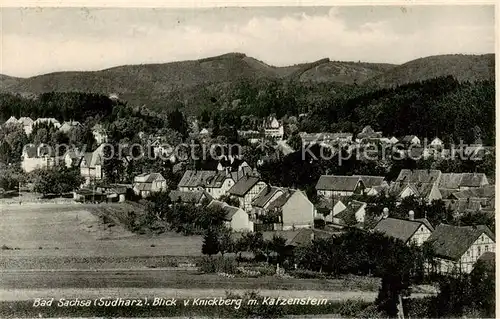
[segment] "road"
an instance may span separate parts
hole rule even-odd
[[[145,269],[141,270],[65,270],[43,271],[6,271],[0,272],[0,301],[26,300],[42,297],[67,298],[84,298],[108,296],[118,296],[123,298],[145,296],[157,296],[186,298],[214,296],[225,296],[227,291],[243,294],[247,290],[258,290],[261,295],[270,296],[286,296],[293,297],[314,296],[318,298],[327,298],[331,300],[358,299],[373,301],[377,293],[373,291],[346,291],[335,281],[285,279],[273,277],[247,278],[227,278],[215,275],[200,274],[195,270],[172,270]]]

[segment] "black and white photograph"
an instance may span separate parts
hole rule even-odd
[[[0,318],[401,318],[495,318],[495,130],[495,72],[496,8],[494,4],[460,4],[418,5],[414,2],[394,4],[295,6],[246,6],[242,4],[190,6],[80,6],[16,6],[0,4]]]

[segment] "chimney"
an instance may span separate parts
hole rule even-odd
[[[382,217],[384,219],[388,218],[389,216],[389,210],[386,206],[383,210]]]
[[[413,221],[414,219],[414,212],[415,211],[411,210],[409,212],[409,220]]]

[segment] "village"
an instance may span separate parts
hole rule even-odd
[[[223,220],[227,228],[234,233],[277,232],[286,240],[286,246],[291,247],[310,244],[317,236],[324,238],[335,237],[351,228],[378,233],[400,240],[407,245],[421,246],[426,242],[434,249],[435,271],[442,274],[459,272],[470,273],[479,259],[494,260],[495,236],[487,224],[446,224],[433,215],[432,207],[438,200],[454,221],[479,213],[494,218],[495,186],[484,173],[443,172],[437,169],[401,169],[394,180],[389,180],[384,176],[323,174],[315,182],[313,194],[305,189],[274,185],[261,176],[259,168],[274,157],[284,157],[312,145],[324,147],[335,153],[341,150],[354,150],[376,145],[391,147],[402,157],[418,153],[424,160],[433,156],[435,160],[448,156],[452,152],[437,136],[424,145],[418,136],[386,137],[367,126],[359,133],[312,133],[300,132],[293,137],[300,137],[300,148],[290,146],[284,136],[286,130],[282,121],[273,116],[263,120],[260,131],[238,131],[238,135],[248,139],[250,144],[269,143],[274,150],[257,159],[253,168],[242,154],[222,155],[200,169],[190,169],[161,137],[138,132],[137,136],[150,150],[154,160],[168,161],[180,178],[177,183],[168,180],[158,171],[145,171],[134,176],[131,183],[108,183],[104,167],[106,160],[105,148],[109,140],[106,130],[100,123],[93,126],[91,132],[96,142],[94,150],[67,149],[64,153],[57,154],[47,145],[29,145],[23,148],[20,165],[24,173],[53,169],[60,165],[78,171],[82,182],[71,194],[76,202],[93,203],[143,201],[160,193],[168,194],[170,205],[182,205],[221,209],[224,213]],[[12,116],[2,126],[19,126],[27,136],[41,125],[66,133],[83,126],[77,121],[60,122],[54,118],[16,118]],[[483,156],[492,152],[492,148],[478,143],[460,148],[461,156]],[[210,138],[210,128],[199,128],[195,120],[191,134],[203,141]],[[388,208],[378,199],[385,197],[394,199],[395,206]],[[119,159],[126,165],[134,160],[130,154]],[[33,185],[28,182],[19,187],[33,190]],[[400,211],[404,205],[407,211]]]

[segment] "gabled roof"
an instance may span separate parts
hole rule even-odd
[[[24,126],[29,126],[33,124],[35,122],[29,117],[22,117],[17,121]]]
[[[456,199],[478,198],[487,198],[487,199],[496,197],[495,196],[495,185],[487,185],[482,187],[469,189],[453,193],[453,197],[458,198]]]
[[[162,181],[166,180],[165,179],[160,173],[144,173],[134,177],[134,183],[152,183],[159,180]]]
[[[425,225],[431,231],[433,230],[428,222],[428,221],[422,219],[418,220],[410,220],[391,218],[390,217],[382,219],[377,223],[373,229],[375,231],[381,232],[387,236],[402,240],[405,244],[411,238],[420,227],[421,225]]]
[[[18,121],[16,117],[12,116],[4,123],[7,124],[14,124],[18,123]]]
[[[458,260],[470,247],[479,237],[480,235],[484,233],[489,236],[492,240],[495,240],[495,236],[488,227],[484,225],[472,226],[454,226],[442,224],[438,225],[427,241],[431,243],[435,253],[439,257],[451,260]]]
[[[241,178],[229,189],[229,193],[233,195],[239,196],[243,196],[247,194],[252,188],[255,185],[260,181],[260,179],[256,177],[250,176],[246,176]]]
[[[207,207],[210,208],[216,207],[222,209],[226,212],[225,219],[226,221],[230,221],[232,218],[241,208],[231,206],[224,202],[216,200],[212,200]]]
[[[172,190],[169,194],[169,196],[172,202],[177,202],[180,200],[181,203],[189,203],[196,204],[200,203],[203,197],[204,196],[205,196],[210,199],[212,199],[213,198],[206,196],[209,195],[202,191],[187,192],[175,190]]]
[[[271,210],[278,209],[284,206],[288,200],[296,191],[296,190],[289,189],[285,189],[282,195],[281,195],[273,201],[271,202],[267,208],[267,209]]]
[[[181,180],[178,185],[178,187],[193,187],[204,186],[210,178],[213,178],[217,173],[218,172],[214,171],[192,170],[186,170]]]
[[[418,170],[402,169],[396,181],[396,182],[407,183],[438,183],[440,179],[441,175],[441,170],[429,170],[431,169]]]
[[[443,173],[440,179],[439,186],[440,188],[457,189],[461,187],[479,187],[483,186],[485,181],[487,184],[487,179],[485,173]]]
[[[342,220],[343,224],[347,220],[354,218],[356,218],[356,214],[362,207],[366,205],[366,203],[354,200],[353,200],[346,205],[346,209],[342,211],[333,217]]]
[[[252,206],[255,207],[263,208],[276,193],[284,191],[281,188],[273,186],[268,186],[263,189],[262,190],[252,202]]]
[[[464,199],[457,200],[449,199],[445,199],[444,202],[446,207],[451,210],[455,212],[461,213],[470,212],[474,212],[482,209],[482,203],[481,199],[472,199],[468,200]]]
[[[405,143],[407,143],[411,142],[415,137],[419,138],[415,135],[408,135],[404,136],[404,137],[400,139],[400,142]]]
[[[359,175],[354,175],[352,176],[359,177],[362,181],[363,183],[366,188],[371,188],[377,186],[381,186],[384,182],[385,177],[383,176],[360,175]]]
[[[319,190],[343,191],[354,191],[359,182],[360,182],[364,185],[359,176],[347,176],[325,175],[321,175],[316,185],[316,189]]]

